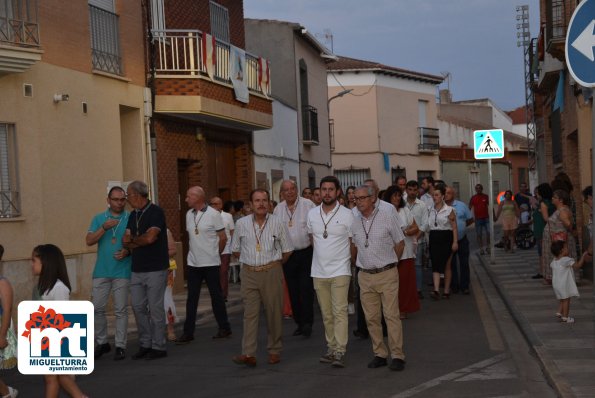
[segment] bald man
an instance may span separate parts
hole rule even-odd
[[[188,293],[186,305],[186,318],[182,335],[175,340],[178,345],[190,343],[194,338],[196,315],[202,282],[206,280],[211,299],[212,309],[219,328],[213,339],[227,338],[231,336],[231,332],[220,282],[220,273],[221,255],[226,245],[227,239],[223,222],[220,212],[207,205],[204,190],[197,185],[187,190],[186,202],[190,208],[186,216],[186,227],[189,237],[189,250],[187,260],[187,279]]]

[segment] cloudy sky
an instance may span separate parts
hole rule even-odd
[[[531,0],[318,0],[244,0],[245,18],[276,19],[300,23],[330,48],[330,42],[324,39],[325,30],[332,32],[334,52],[339,55],[379,62],[391,66],[439,75],[447,72],[451,73],[450,87],[454,101],[488,97],[504,110],[509,110],[524,105],[523,51],[517,47],[516,5],[529,4],[531,31],[532,38],[537,36],[539,20],[539,0]],[[441,87],[446,88],[446,82]]]

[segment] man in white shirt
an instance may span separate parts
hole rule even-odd
[[[220,255],[224,249],[227,241],[221,214],[216,210],[206,204],[206,198],[204,190],[197,185],[187,190],[186,202],[190,208],[186,215],[186,227],[189,237],[189,250],[187,260],[187,278],[188,294],[186,304],[186,318],[182,335],[176,339],[176,344],[188,344],[194,339],[196,316],[202,283],[206,280],[211,298],[212,309],[218,324],[219,329],[212,339],[228,338],[232,334],[221,289],[220,278],[220,266],[221,260]]]
[[[433,200],[432,196],[434,189],[434,181],[433,177],[429,176],[422,178],[421,188],[424,190],[424,194],[420,197],[420,200],[425,204],[427,208],[429,208],[433,206]]]
[[[259,317],[261,305],[263,306],[267,321],[268,342],[267,347],[269,364],[279,364],[282,345],[282,315],[283,309],[282,264],[290,257],[293,248],[286,225],[276,216],[268,213],[270,199],[267,191],[260,189],[255,189],[250,195],[253,214],[244,217],[237,221],[232,246],[232,253],[238,257],[242,265],[241,276],[241,293],[244,304],[242,354],[233,357],[232,361],[237,364],[252,367],[256,366],[256,357]]]
[[[303,335],[308,338],[311,334],[314,312],[313,308],[314,292],[313,283],[311,275],[312,253],[313,251],[307,227],[307,218],[309,210],[315,207],[314,203],[308,199],[298,197],[298,190],[295,182],[291,180],[284,180],[281,186],[281,191],[284,199],[275,209],[273,214],[280,218],[288,228],[289,233],[293,246],[293,253],[283,267],[286,282],[290,298],[294,320],[298,328],[294,331],[293,336]]]
[[[416,180],[411,180],[406,184],[406,188],[408,195],[406,201],[406,205],[412,214],[419,229],[418,233],[416,237],[417,242],[415,263],[416,273],[416,285],[419,298],[423,299],[422,287],[423,279],[423,256],[426,250],[426,228],[428,216],[428,208],[426,204],[416,197],[419,193],[418,184]]]
[[[221,198],[216,196],[210,199],[209,205],[216,210],[220,212],[225,230],[227,241],[224,249],[220,256],[221,260],[220,273],[220,280],[223,296],[223,297],[227,302],[229,282],[229,270],[231,255],[231,242],[235,227],[233,217],[229,212],[225,211],[223,202]]]
[[[350,229],[354,218],[352,212],[345,207],[340,205],[337,199],[341,189],[339,180],[333,176],[328,176],[321,179],[320,188],[322,199],[321,205],[309,211],[308,216],[308,228],[313,244],[312,277],[323,319],[327,344],[327,352],[320,359],[320,363],[331,363],[333,367],[345,367],[344,359],[348,337],[348,292],[351,279],[351,263],[350,248],[351,236]]]
[[[352,225],[352,256],[359,270],[358,279],[360,290],[360,299],[365,313],[366,321],[373,347],[374,359],[368,364],[368,368],[376,368],[388,365],[389,353],[392,359],[389,368],[396,371],[402,371],[405,365],[403,349],[402,326],[399,318],[398,291],[399,280],[397,264],[405,246],[404,237],[399,224],[395,222],[395,218],[390,212],[379,206],[375,206],[373,201],[375,192],[371,187],[363,186],[355,190],[355,198],[359,211]],[[383,314],[386,322],[388,337],[388,346],[384,343],[381,320]]]

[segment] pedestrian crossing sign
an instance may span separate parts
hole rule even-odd
[[[503,129],[496,129],[494,130],[480,130],[474,131],[474,157],[479,160],[486,159],[498,159],[504,157],[504,148]]]

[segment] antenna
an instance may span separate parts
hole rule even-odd
[[[333,54],[334,52],[333,39],[334,37],[332,31],[328,28],[323,29],[323,33],[319,33],[315,34],[316,39],[317,38],[322,38],[325,45],[329,43],[330,43],[331,51]]]

